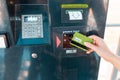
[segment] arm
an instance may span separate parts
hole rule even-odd
[[[86,42],[85,41],[85,46],[87,46],[89,48],[91,49],[86,53],[92,53],[90,52],[95,51],[98,55],[106,60],[111,63],[120,71],[120,57],[114,54],[110,51],[105,43],[102,38],[101,38],[97,36],[93,35],[89,37],[92,38],[94,40],[94,44],[93,44]]]
[[[111,61],[110,61],[120,72],[120,56],[115,55],[114,54],[112,58],[111,56]]]

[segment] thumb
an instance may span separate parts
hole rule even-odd
[[[97,47],[95,45],[88,42],[85,42],[84,45],[89,48],[95,51],[97,50]]]

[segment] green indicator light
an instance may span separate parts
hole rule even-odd
[[[88,8],[88,4],[63,4],[62,3],[61,8]]]

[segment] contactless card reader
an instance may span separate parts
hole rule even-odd
[[[88,42],[93,43],[93,40],[82,34],[77,32],[76,31],[73,35],[73,36],[70,43],[71,45],[81,49],[85,51],[89,50],[88,49],[84,44],[84,42]]]

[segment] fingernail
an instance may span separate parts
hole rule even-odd
[[[87,45],[87,42],[84,42],[84,45]]]
[[[91,53],[87,51],[86,53],[88,54]]]

